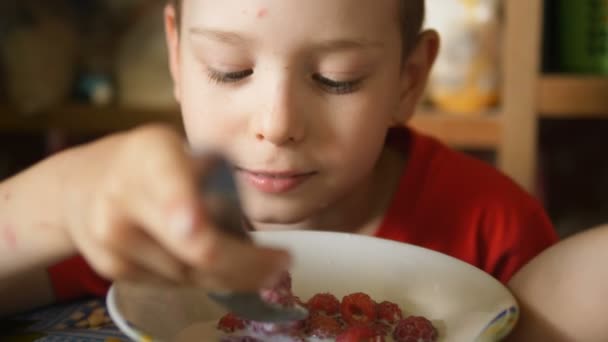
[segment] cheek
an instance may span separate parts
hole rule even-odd
[[[182,91],[181,109],[186,132],[191,145],[222,149],[226,147],[226,137],[231,136],[237,128],[236,118],[233,114],[234,110],[230,104],[235,102],[229,98],[229,92],[225,91],[211,83],[202,69],[196,62],[184,61],[182,72],[181,93]]]
[[[393,120],[399,109],[400,93],[400,79],[395,67],[386,66],[358,92],[344,98],[340,103],[336,104],[337,115],[332,116],[333,120],[332,124],[336,138],[339,143],[335,148],[329,147],[333,152],[334,161],[343,168],[343,173],[349,173],[354,177],[358,177],[370,171],[374,166],[383,148],[388,129],[392,126]]]
[[[328,162],[345,172],[355,174],[359,171],[366,172],[373,167],[383,147],[387,131],[390,125],[392,115],[394,111],[394,101],[380,95],[375,92],[369,90],[360,94],[351,96],[335,106],[338,108],[328,124],[332,128],[330,134],[334,136],[326,147]]]

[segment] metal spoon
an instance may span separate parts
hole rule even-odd
[[[237,238],[254,243],[247,230],[252,227],[243,215],[238,195],[238,191],[233,176],[233,168],[224,158],[214,157],[211,167],[202,179],[201,187],[203,199],[208,205],[206,209],[210,212],[212,220],[219,229]],[[210,292],[207,296],[241,318],[254,321],[280,323],[306,319],[309,310],[295,303],[293,307],[285,307],[272,304],[263,300],[258,292]]]

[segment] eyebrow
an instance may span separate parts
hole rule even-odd
[[[242,35],[235,32],[208,29],[195,27],[189,30],[191,35],[201,36],[214,41],[225,43],[232,45],[244,45],[251,44],[252,40]]]
[[[325,52],[329,52],[349,50],[370,49],[376,49],[383,48],[384,44],[379,41],[374,41],[363,38],[357,38],[353,39],[338,39],[323,41],[318,43],[314,45],[314,49]]]
[[[318,51],[329,52],[363,49],[377,49],[382,48],[386,45],[379,41],[375,41],[364,38],[355,38],[353,39],[331,39],[313,44],[313,49]],[[253,39],[250,38],[235,32],[195,27],[190,29],[190,33],[197,36],[201,36],[211,40],[232,45],[247,45],[252,43]]]

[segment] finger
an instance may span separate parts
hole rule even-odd
[[[167,286],[175,284],[174,281],[147,269],[130,260],[125,256],[114,250],[97,245],[94,241],[89,241],[84,244],[83,255],[94,270],[104,278],[114,281],[125,281],[137,283],[145,283],[150,285]]]
[[[100,201],[94,213],[94,220],[88,235],[80,236],[80,239],[89,244],[84,249],[90,248],[106,254],[112,252],[127,260],[173,281],[178,283],[184,281],[184,265],[173,255],[162,246],[157,243],[149,234],[138,226],[127,216],[121,214],[118,210],[114,209],[112,201]]]
[[[195,267],[195,272],[191,275],[194,282],[202,286],[218,289],[245,290],[255,290],[275,284],[283,272],[291,266],[291,258],[287,252],[271,248],[257,246],[220,233],[210,234],[198,241],[191,240],[192,246],[187,252],[186,258]]]
[[[120,211],[127,219],[138,224],[146,230],[148,234],[171,251],[175,252],[183,248],[180,241],[183,236],[187,236],[196,228],[201,228],[205,225],[199,225],[202,205],[198,193],[196,170],[192,157],[187,154],[180,138],[169,132],[153,130],[135,142],[131,143],[134,156],[124,163],[132,163],[136,165],[127,168],[120,191],[113,199],[115,211]],[[132,161],[146,159],[139,163]]]
[[[160,241],[169,241],[177,239],[170,234],[178,236],[187,235],[198,226],[200,211],[202,207],[198,189],[198,163],[203,163],[202,159],[195,162],[194,158],[185,150],[182,138],[170,131],[159,130],[151,130],[141,133],[142,137],[133,142],[131,149],[135,155],[126,162],[135,164],[127,170],[129,174],[117,199],[119,205],[129,217],[134,219],[149,231],[151,235]]]
[[[118,238],[113,239],[109,247],[138,266],[171,281],[175,283],[184,283],[186,279],[185,271],[187,267],[174,256],[147,234],[143,230],[132,227],[123,227]]]
[[[141,284],[147,286],[155,287],[168,288],[174,287],[177,283],[169,279],[160,276],[156,273],[141,267],[137,267],[134,263],[131,273],[130,271],[124,278],[120,279],[122,282],[126,282],[134,284]]]

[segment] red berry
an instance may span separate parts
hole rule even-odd
[[[379,321],[375,321],[377,322],[372,323],[370,327],[375,331],[377,335],[386,336],[390,335],[392,331],[392,326],[383,322]]]
[[[277,334],[286,335],[297,335],[304,329],[306,321],[296,321],[284,323],[271,323],[250,321],[248,324],[248,329],[258,334],[269,335]]]
[[[227,333],[232,333],[236,331],[241,330],[245,328],[245,322],[232,313],[228,313],[221,318],[218,323],[218,329]]]
[[[340,303],[338,299],[333,295],[329,293],[320,293],[315,295],[308,301],[307,306],[312,313],[323,312],[327,315],[335,315],[339,313],[340,309]]]
[[[291,293],[292,289],[292,280],[291,276],[289,272],[285,271],[281,275],[277,284],[275,287],[276,288],[285,290]]]
[[[438,334],[436,329],[429,320],[423,317],[413,316],[408,317],[408,318],[400,320],[397,324],[393,332],[393,337],[396,342],[437,342]]]
[[[303,302],[300,298],[300,297],[294,295],[293,297],[292,295],[292,301],[302,307],[307,307],[307,304]]]
[[[341,305],[341,312],[344,319],[349,325],[362,325],[369,324],[375,321],[376,317],[376,304],[369,295],[362,293],[353,293],[343,298]]]
[[[370,327],[358,325],[360,326],[353,326],[348,329],[337,337],[335,342],[384,342],[384,337],[375,333]]]
[[[288,272],[284,272],[281,276],[278,282],[274,286],[269,288],[263,289],[260,292],[261,297],[267,302],[284,306],[293,306],[295,302],[294,301],[294,297],[292,293],[291,286],[291,277]]]
[[[308,324],[308,335],[323,339],[334,338],[342,332],[343,330],[341,325],[335,317],[328,316],[321,314],[315,314],[310,316]]]
[[[287,307],[293,306],[295,304],[294,299],[290,292],[278,289],[262,289],[260,293],[261,298],[267,302],[278,305],[282,306]]]
[[[227,337],[222,337],[220,340],[220,342],[261,342],[261,341],[255,338],[248,336],[225,336]]]
[[[377,316],[379,320],[384,320],[386,323],[393,324],[403,318],[402,310],[400,308],[397,304],[387,301],[385,301],[377,305]]]

